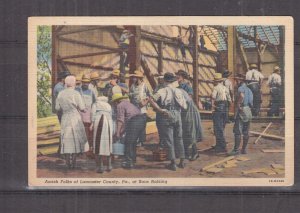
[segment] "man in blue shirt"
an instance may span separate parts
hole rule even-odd
[[[242,154],[246,154],[246,148],[248,143],[249,137],[249,133],[250,123],[252,118],[252,114],[251,109],[253,105],[253,94],[246,84],[245,76],[241,76],[239,80],[240,82],[238,90],[237,103],[237,112],[235,118],[235,122],[233,130],[233,132],[235,136],[235,144],[233,150],[228,154],[231,155],[238,155],[239,153],[239,149],[241,141],[241,135],[243,135],[243,143],[241,152]]]

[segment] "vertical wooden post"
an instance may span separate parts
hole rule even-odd
[[[136,26],[135,29],[135,69],[140,69],[141,65],[141,49],[140,51],[141,45],[141,26]]]
[[[279,57],[279,65],[281,69],[281,73],[280,74],[282,79],[281,94],[281,99],[282,97],[281,103],[281,107],[285,107],[285,90],[284,92],[285,84],[285,27],[283,26],[279,26],[279,43],[280,41],[278,53]]]
[[[163,70],[163,56],[162,45],[162,41],[159,41],[158,44],[158,73],[161,74],[162,74]]]
[[[199,105],[199,78],[198,67],[199,69],[198,62],[198,50],[197,46],[198,42],[198,29],[197,31],[198,26],[194,25],[193,27],[195,34],[193,42],[193,95],[194,101],[197,106]]]
[[[260,42],[258,41],[255,41],[257,53],[257,66],[259,71],[262,71],[261,62],[260,47]],[[257,40],[257,26],[254,26],[254,36],[255,40]]]
[[[228,69],[231,73],[232,71],[232,76],[235,77],[236,73],[236,49],[237,51],[236,44],[237,39],[236,34],[236,30],[234,26],[228,26],[228,43],[227,41],[228,47]],[[235,112],[235,105],[233,104],[231,108],[228,110],[231,112]],[[233,80],[232,84],[233,82],[234,91],[236,91],[237,90],[235,82]]]
[[[58,38],[56,34],[56,26],[52,26],[52,35],[51,39],[52,39],[52,57],[51,61],[52,67],[51,73],[52,91],[53,91],[55,85],[57,81],[58,66],[57,62],[58,50]],[[52,112],[55,112],[55,107],[53,103],[52,106]],[[54,94],[52,93],[52,100],[54,100]]]

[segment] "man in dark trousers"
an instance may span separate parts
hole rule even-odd
[[[238,90],[237,101],[237,112],[235,116],[235,122],[234,126],[233,131],[235,138],[235,142],[233,150],[228,154],[231,155],[238,155],[239,153],[239,149],[241,141],[241,135],[243,135],[243,143],[241,152],[242,154],[246,154],[246,148],[248,143],[249,137],[249,132],[250,124],[252,117],[251,108],[253,104],[253,96],[252,92],[248,87],[245,81],[245,76],[241,76]]]
[[[227,153],[226,144],[224,133],[224,131],[226,124],[226,119],[227,115],[226,108],[228,102],[231,102],[231,98],[228,89],[224,86],[223,82],[224,80],[222,77],[221,73],[215,73],[214,80],[214,86],[212,94],[212,99],[213,115],[212,113],[213,121],[214,132],[216,139],[215,152],[218,154],[223,154]]]
[[[127,95],[122,96],[122,93],[115,93],[112,97],[112,102],[116,110],[117,127],[114,137],[116,140],[120,138],[125,129],[125,160],[122,164],[122,167],[128,169],[132,169],[136,162],[136,148],[137,140],[141,132],[145,127],[144,115],[141,113],[140,109],[131,103],[130,102]]]
[[[275,65],[273,73],[270,75],[267,82],[270,88],[271,100],[271,107],[268,113],[268,116],[274,116],[272,115],[279,116],[281,99],[282,99],[281,94],[281,88],[282,82],[280,74],[280,67]]]
[[[161,114],[158,127],[160,127],[160,139],[165,146],[167,147],[168,151],[168,156],[171,162],[165,167],[170,170],[176,171],[177,167],[175,162],[176,158],[180,158],[180,162],[178,165],[179,168],[185,168],[184,158],[185,160],[185,154],[182,135],[181,109],[187,109],[187,104],[185,99],[180,89],[176,88],[179,84],[173,84],[176,80],[175,74],[167,72],[164,76],[165,87],[157,91],[149,100],[150,103],[156,111],[156,112]]]

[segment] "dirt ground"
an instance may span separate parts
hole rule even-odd
[[[223,159],[228,156],[217,156],[213,151],[201,151],[215,145],[215,138],[213,134],[212,121],[203,121],[203,125],[205,137],[203,141],[197,144],[200,151],[200,157],[194,162],[187,161],[187,166],[183,169],[178,168],[176,172],[165,169],[165,165],[170,162],[157,162],[152,160],[152,150],[158,145],[158,134],[147,135],[147,143],[142,147],[137,147],[137,160],[136,167],[131,170],[126,170],[121,167],[122,158],[114,159],[112,171],[101,174],[95,173],[96,165],[93,159],[88,159],[84,154],[78,158],[77,167],[72,170],[67,170],[65,164],[64,160],[57,155],[38,156],[37,171],[37,176],[41,178],[98,178],[117,178],[161,178],[178,177],[201,178],[215,178],[219,177],[232,178],[250,177],[265,178],[284,177],[284,174],[267,175],[263,173],[256,173],[245,175],[241,172],[253,169],[264,168],[271,168],[271,164],[282,164],[284,167],[284,153],[263,153],[260,149],[284,149],[284,142],[261,138],[257,144],[253,144],[258,136],[251,136],[249,142],[247,155],[239,155],[250,159],[247,161],[239,161],[236,167],[230,168],[224,168],[220,173],[212,174],[200,171],[203,167]],[[231,151],[234,141],[234,136],[232,132],[233,127],[233,123],[226,125],[226,130],[227,150]],[[283,123],[273,123],[267,133],[280,136],[284,136],[284,127]],[[269,123],[251,123],[251,131],[262,132]]]

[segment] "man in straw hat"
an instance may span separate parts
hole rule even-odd
[[[227,102],[231,102],[231,98],[228,89],[224,86],[223,82],[224,80],[221,73],[215,73],[214,80],[214,86],[212,94],[213,120],[214,132],[216,139],[216,141],[215,150],[217,154],[227,153],[226,147],[226,143],[224,133],[224,131],[226,123],[226,110]]]
[[[140,133],[145,127],[144,117],[139,108],[138,108],[130,102],[127,95],[122,95],[122,93],[115,93],[112,97],[112,102],[116,110],[116,121],[117,119],[116,131],[114,135],[115,140],[119,139],[122,135],[122,131],[125,130],[125,160],[122,164],[122,167],[129,169],[133,168],[136,162],[136,143]]]
[[[264,78],[264,77],[261,72],[259,72],[256,64],[250,64],[249,69],[246,74],[246,79],[249,83],[248,82],[248,86],[251,90],[253,94],[253,105],[252,112],[253,116],[258,116],[260,111],[260,106],[262,101],[261,96],[261,85]]]
[[[281,70],[279,66],[275,66],[274,69],[273,73],[269,76],[267,84],[268,84],[270,88],[271,98],[271,107],[268,113],[268,116],[274,116],[272,115],[279,116],[280,105],[281,101],[281,88],[282,82],[281,78],[280,73]]]
[[[140,109],[144,117],[144,121],[146,125],[147,117],[147,106],[148,102],[144,100],[146,100],[151,94],[149,89],[146,84],[143,80],[144,75],[140,70],[136,70],[133,75],[132,73],[130,76],[132,81],[132,84],[129,91],[130,102]],[[143,145],[143,144],[146,140],[146,129],[144,129],[140,134],[138,141],[138,144]]]
[[[109,103],[112,99],[113,94],[118,93],[122,93],[123,95],[128,93],[129,92],[128,87],[125,83],[120,82],[120,70],[114,69],[116,70],[113,70],[110,76],[110,82],[106,84],[105,89],[107,92],[106,96],[108,97],[109,101]]]
[[[239,153],[239,149],[241,141],[241,135],[243,135],[243,143],[241,152],[242,154],[246,154],[246,149],[248,142],[249,138],[249,134],[250,124],[252,117],[251,108],[253,104],[253,96],[252,92],[247,86],[244,75],[240,75],[240,77],[235,79],[238,81],[238,91],[236,105],[237,107],[237,111],[235,117],[235,122],[234,126],[233,131],[235,138],[235,142],[233,150],[228,154],[231,155],[238,155]]]
[[[88,85],[88,89],[89,89],[94,93],[95,97],[98,97],[98,92],[97,85],[100,80],[100,76],[98,72],[92,72],[90,75],[90,84]]]
[[[173,84],[177,80],[173,73],[166,72],[164,76],[165,87],[161,89],[149,99],[150,103],[156,111],[156,112],[160,114],[160,119],[155,121],[161,123],[157,126],[160,127],[160,139],[164,145],[168,150],[168,156],[171,162],[165,167],[170,170],[176,171],[177,167],[175,162],[176,158],[180,158],[180,162],[178,167],[183,168],[185,167],[184,158],[185,160],[185,154],[182,135],[182,128],[181,115],[180,113],[181,109],[187,109],[187,104],[182,93],[180,89],[176,88]]]
[[[86,154],[90,157],[93,157],[92,151],[93,149],[93,137],[92,132],[89,127],[90,127],[92,121],[91,120],[91,110],[92,106],[96,101],[96,97],[93,91],[89,89],[89,85],[91,81],[90,76],[86,74],[84,74],[81,81],[82,83],[81,90],[78,92],[81,94],[83,101],[85,105],[85,111],[80,113],[82,118],[82,119],[85,129],[89,145],[89,152]]]

